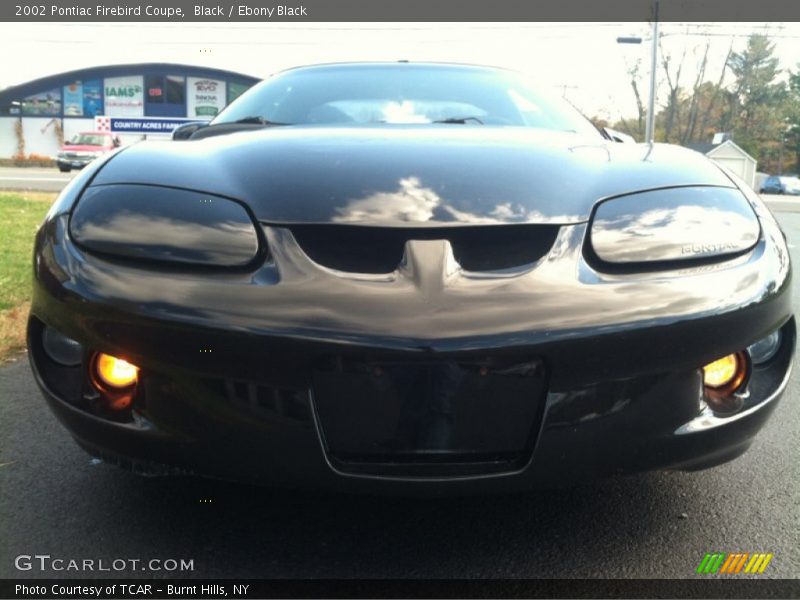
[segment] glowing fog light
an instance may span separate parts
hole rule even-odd
[[[727,387],[733,382],[741,372],[741,377],[743,380],[744,369],[740,368],[740,360],[737,354],[730,354],[715,361],[703,367],[704,386],[716,389]]]
[[[742,408],[744,400],[744,394],[740,393],[747,379],[750,369],[750,362],[745,352],[738,352],[723,357],[703,367],[704,397],[706,403],[715,413],[733,414]]]
[[[95,358],[94,363],[94,371],[100,383],[104,384],[112,388],[120,389],[129,387],[136,383],[138,376],[138,367],[120,358],[103,353],[98,353]]]

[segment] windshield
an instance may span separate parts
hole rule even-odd
[[[102,146],[106,145],[107,138],[108,137],[100,134],[83,133],[77,134],[70,140],[69,144],[74,145],[83,145]]]
[[[580,113],[562,99],[545,95],[520,74],[497,69],[461,66],[397,64],[334,65],[291,70],[277,75],[254,87],[226,108],[212,123],[229,123],[244,119],[262,119],[269,122],[285,124],[363,124],[367,123],[420,124],[451,120],[471,124],[519,126],[578,132],[596,137],[601,134]]]

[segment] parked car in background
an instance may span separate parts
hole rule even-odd
[[[753,189],[761,191],[765,182],[770,176],[768,173],[760,172],[756,172],[755,175]]]
[[[119,146],[119,139],[108,132],[83,132],[77,134],[68,142],[63,145],[57,156],[57,166],[61,172],[69,172],[72,168],[81,169],[97,157],[107,153]]]
[[[767,178],[760,189],[760,193],[773,194],[800,195],[800,179],[796,176],[779,176],[775,175]]]

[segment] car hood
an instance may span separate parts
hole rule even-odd
[[[102,146],[90,145],[78,145],[66,144],[61,147],[61,151],[65,151],[76,152],[80,151],[85,152],[100,152],[106,150],[106,148]]]
[[[119,153],[104,166],[91,184],[155,184],[184,188],[237,199],[248,205],[259,220],[274,223],[332,223],[393,226],[438,226],[513,223],[574,223],[588,220],[595,202],[608,197],[662,187],[690,185],[734,186],[722,170],[700,154],[676,146],[608,143],[570,133],[521,128],[462,125],[386,126],[374,127],[275,127],[184,142],[142,142]]]

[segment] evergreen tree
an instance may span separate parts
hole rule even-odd
[[[779,61],[774,55],[774,46],[764,34],[752,34],[748,40],[747,47],[741,52],[735,52],[731,54],[728,66],[735,79],[726,94],[727,108],[720,123],[720,130],[732,132],[734,141],[758,160],[767,158],[768,151],[767,144],[780,138],[783,132],[780,115],[786,96],[785,84],[777,80],[780,74]]]

